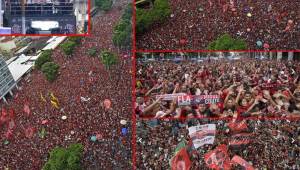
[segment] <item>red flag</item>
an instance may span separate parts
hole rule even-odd
[[[1,115],[4,116],[8,115],[7,114],[6,110],[7,109],[3,108],[2,109]]]
[[[27,113],[28,117],[31,113],[28,103],[25,103],[24,106],[24,112]]]
[[[11,108],[9,113],[9,117],[11,120],[15,119],[15,114],[14,109]]]
[[[11,129],[7,129],[9,130],[4,134],[6,135],[4,135],[6,139],[11,139],[13,135],[13,131]]]
[[[221,169],[226,170],[230,170],[231,164],[227,151],[227,146],[225,144],[221,144],[223,145],[220,145],[215,149],[209,152],[204,155],[204,159],[208,167],[214,169],[219,170]]]
[[[28,138],[32,138],[34,134],[35,129],[32,127],[28,127],[30,128],[25,129],[25,136]]]
[[[230,160],[234,163],[236,163],[240,165],[246,169],[244,170],[254,170],[254,167],[246,161],[239,156],[236,155]]]
[[[7,113],[6,110],[7,109],[2,108],[2,111],[0,119],[0,123],[3,123],[7,122],[9,118]]]
[[[191,167],[191,162],[188,154],[185,148],[183,148],[172,158],[171,163],[171,170],[189,170]]]

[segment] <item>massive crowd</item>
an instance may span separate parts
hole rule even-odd
[[[145,120],[137,123],[137,161],[138,169],[170,169],[172,158],[179,154],[177,148],[184,148],[187,150],[188,156],[187,156],[191,163],[191,169],[210,169],[206,163],[205,159],[205,155],[219,146],[225,145],[227,149],[228,159],[229,160],[238,155],[247,162],[252,168],[259,169],[286,169],[295,170],[300,168],[299,153],[300,155],[300,134],[299,121],[275,120],[261,120],[259,121],[251,120],[246,121],[246,128],[242,131],[237,131],[230,129],[228,121],[212,121],[201,119],[193,119],[185,122],[176,120]],[[187,128],[200,124],[202,125],[207,123],[216,124],[216,132],[213,144],[206,144],[196,149],[194,147]],[[248,141],[244,138],[240,143],[236,141],[235,145],[230,144],[232,137],[238,134],[248,134],[252,137]],[[245,169],[233,162],[228,162],[232,169]],[[177,167],[173,165],[173,169],[177,169],[180,165]],[[181,142],[186,142],[184,147]]]
[[[300,36],[299,11],[296,7],[300,6],[300,2],[293,0],[278,1],[264,0],[249,1],[229,0],[209,0],[205,1],[199,0],[193,1],[169,0],[172,13],[168,19],[162,23],[154,24],[149,30],[142,34],[137,36],[137,45],[138,49],[171,49],[206,49],[209,43],[216,39],[223,34],[228,33],[235,38],[240,38],[246,41],[249,49],[262,49],[262,46],[257,46],[257,40],[269,45],[268,49],[299,49],[300,45],[298,40]]]
[[[83,39],[81,46],[77,48],[72,57],[66,57],[59,48],[53,51],[53,60],[60,65],[59,76],[53,83],[49,83],[40,71],[34,70],[18,83],[19,89],[13,91],[15,97],[8,100],[8,105],[1,101],[0,106],[1,110],[5,109],[7,113],[12,113],[8,110],[14,109],[14,114],[10,114],[13,120],[15,126],[11,125],[12,133],[7,134],[8,126],[2,124],[0,130],[0,169],[21,169],[40,170],[49,157],[49,153],[53,148],[58,146],[65,147],[72,143],[82,143],[84,146],[84,154],[82,162],[84,170],[94,170],[100,167],[105,167],[105,169],[132,169],[131,132],[131,117],[132,113],[131,92],[131,58],[122,56],[131,56],[130,52],[126,51],[118,51],[112,44],[111,38],[113,26],[117,23],[122,13],[121,8],[115,7],[119,3],[129,3],[126,1],[118,1],[112,10],[102,14],[93,18],[92,36]],[[97,47],[98,51],[105,49],[113,51],[120,56],[118,64],[107,70],[98,57],[91,57],[87,55],[87,50],[91,47]],[[54,108],[50,101],[50,94],[51,92],[58,101],[58,108]],[[104,103],[105,99],[111,100],[111,108],[106,108],[107,103]],[[98,140],[92,142],[92,136],[96,136]],[[123,7],[126,5],[119,5]],[[123,131],[125,127],[127,130]]]
[[[226,59],[214,60],[205,60],[200,63],[193,61],[184,61],[180,62],[166,61],[150,61],[137,64],[136,79],[136,92],[137,96],[136,105],[136,112],[139,117],[145,118],[166,118],[170,117],[181,118],[190,118],[194,117],[198,118],[211,117],[217,118],[232,117],[244,118],[247,117],[300,117],[300,85],[299,81],[300,63],[296,61],[258,60],[246,57],[239,60],[230,60]],[[176,97],[170,99],[166,99],[159,95],[171,95],[169,94],[180,95],[191,95],[195,96],[206,95],[215,95],[219,98],[218,102],[208,104],[202,103],[187,105],[178,105],[178,101]]]

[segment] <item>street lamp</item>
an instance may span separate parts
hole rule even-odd
[[[22,14],[22,34],[26,34],[25,19],[25,8],[26,0],[21,0],[21,4]]]

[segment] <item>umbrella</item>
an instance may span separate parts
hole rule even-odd
[[[61,118],[62,120],[66,120],[67,118],[67,116],[62,116]]]
[[[262,40],[261,42],[260,40],[256,42],[256,45],[260,47],[263,45]]]
[[[6,139],[4,142],[5,145],[8,145],[9,143],[8,139],[7,141]]]
[[[126,136],[124,135],[126,135],[128,131],[127,128],[122,128],[122,135]]]
[[[49,120],[42,120],[41,124],[43,124],[43,125],[49,122],[47,121]]]
[[[98,140],[103,139],[103,138],[102,134],[98,133],[97,135],[96,133],[96,137]]]
[[[265,42],[263,47],[267,49],[271,48],[270,47],[270,45],[266,43]]]
[[[97,140],[97,137],[93,135],[94,136],[91,136],[90,140],[94,142]]]
[[[126,125],[127,123],[127,121],[126,120],[122,120],[119,122],[123,125]]]
[[[182,39],[178,42],[182,45],[183,45],[187,43],[187,40],[183,39]]]

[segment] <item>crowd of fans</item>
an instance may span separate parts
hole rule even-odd
[[[237,133],[229,128],[229,121],[220,120],[218,121],[213,121],[205,119],[194,119],[192,120],[183,121],[173,120],[148,120],[137,122],[137,169],[170,169],[170,164],[172,157],[176,155],[175,151],[179,143],[183,141],[187,143],[185,147],[188,152],[188,155],[191,162],[191,169],[209,169],[204,159],[204,155],[222,144],[226,145],[226,146],[230,160],[233,156],[237,155],[246,161],[256,169],[286,169],[295,170],[300,168],[299,153],[300,155],[300,134],[299,121],[275,120],[259,120],[261,121],[250,120],[246,121],[247,128],[240,132],[251,134],[251,138],[248,144],[231,146],[229,142],[232,136]],[[209,123],[216,124],[216,130],[215,139],[213,144],[207,144],[195,149],[190,141],[189,133],[187,128],[193,126],[200,124],[206,124]],[[231,169],[242,169],[241,167],[236,165],[231,162]]]
[[[156,23],[147,31],[141,35],[137,35],[137,49],[160,49],[164,50],[169,49],[206,49],[209,43],[216,39],[223,34],[228,33],[235,38],[240,38],[246,41],[249,49],[261,49],[261,46],[257,46],[257,42],[260,41],[267,44],[267,49],[299,49],[300,45],[298,40],[300,36],[299,11],[296,7],[300,6],[300,2],[293,0],[278,1],[264,0],[249,1],[229,0],[210,0],[204,1],[200,0],[192,1],[173,0],[169,2],[171,7],[172,13],[168,19],[162,23]]]
[[[0,133],[0,169],[8,169],[12,170],[17,169],[40,170],[49,157],[49,152],[56,147],[66,147],[72,143],[82,143],[84,146],[84,155],[81,161],[85,170],[95,170],[101,167],[107,169],[132,169],[131,134],[131,117],[132,113],[131,92],[131,58],[122,56],[131,56],[130,52],[126,51],[119,51],[113,47],[111,39],[113,26],[117,23],[122,13],[121,8],[114,7],[111,11],[93,18],[92,36],[85,38],[81,41],[81,46],[76,49],[73,55],[67,58],[59,48],[53,51],[53,60],[60,65],[59,75],[53,83],[49,83],[41,72],[34,70],[18,83],[18,89],[13,91],[14,97],[9,99],[7,104],[1,101],[0,106],[1,110],[14,110],[14,115],[11,115],[15,126],[12,125],[12,133],[7,135],[7,128],[6,124],[1,124]],[[87,55],[87,48],[96,47],[98,51],[105,49],[111,50],[120,56],[118,64],[106,69],[98,57],[91,57]],[[54,108],[50,101],[50,93],[52,93],[58,101],[58,108]],[[105,99],[111,102],[111,108],[106,108],[107,104],[104,104]],[[92,141],[90,137],[96,135],[97,141]],[[115,4],[122,3],[128,3],[128,1],[119,1]],[[121,131],[126,128],[127,132]],[[126,5],[119,5],[123,7]]]
[[[252,58],[245,57],[238,60],[230,60],[226,59],[212,60],[208,59],[201,62],[187,60],[179,62],[169,61],[155,61],[141,62],[137,64],[136,79],[136,93],[137,97],[135,109],[138,116],[144,118],[166,118],[170,117],[179,118],[195,118],[212,117],[216,118],[233,117],[245,118],[246,117],[300,117],[300,85],[299,81],[300,65],[299,61],[273,60],[259,60]],[[176,96],[169,101],[157,96],[166,94],[197,95],[216,95],[220,98],[218,103],[179,106]]]

